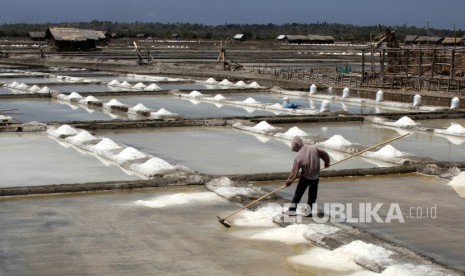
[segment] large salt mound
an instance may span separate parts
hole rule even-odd
[[[415,126],[417,125],[412,119],[407,116],[404,116],[395,122],[394,125],[399,126]]]
[[[253,128],[257,130],[267,131],[271,131],[276,129],[276,127],[272,126],[268,123],[265,121],[261,121],[260,123],[256,124]]]
[[[119,154],[111,156],[110,159],[120,164],[130,161],[146,157],[147,156],[143,153],[134,148],[130,147],[128,147],[119,153]]]
[[[387,145],[382,148],[374,153],[376,155],[386,157],[396,157],[396,158],[400,157],[404,155],[404,153],[396,149],[391,145]]]
[[[132,108],[132,110],[137,111],[150,111],[150,109],[145,106],[141,103],[138,104]]]
[[[157,91],[162,89],[157,85],[154,83],[151,84],[143,89],[146,91]]]
[[[208,84],[217,84],[218,83],[214,78],[210,78],[206,80],[205,83]]]
[[[122,147],[120,146],[110,139],[108,138],[104,138],[98,143],[94,146],[93,146],[91,150],[97,152],[95,153],[99,153],[112,150],[120,149]]]
[[[113,99],[108,102],[104,104],[106,105],[109,106],[126,106],[117,100],[115,99]]]
[[[328,258],[342,259],[346,259],[347,261],[360,262],[362,263],[367,261],[380,265],[386,265],[392,263],[390,256],[394,254],[394,252],[373,244],[362,242],[364,241],[356,240],[348,244],[339,247],[327,254]]]
[[[214,100],[218,100],[219,101],[227,99],[226,98],[220,94],[218,94],[214,97],[213,98]]]
[[[111,81],[106,85],[113,86],[119,86],[122,84],[117,80],[115,79]]]
[[[243,81],[239,81],[234,84],[236,87],[245,87],[247,84]]]
[[[169,207],[175,205],[182,205],[195,203],[198,204],[202,203],[209,204],[215,204],[219,202],[224,202],[224,199],[214,193],[210,192],[199,192],[197,193],[181,193],[165,195],[156,197],[152,199],[146,200],[138,200],[134,203],[137,205],[143,206],[151,208],[160,208]]]
[[[346,147],[352,145],[352,143],[344,138],[343,136],[339,135],[334,135],[329,139],[321,143],[324,144],[325,146],[342,147]]]
[[[244,103],[251,104],[255,104],[259,102],[254,99],[250,97],[249,97],[242,102]]]
[[[28,89],[30,90],[28,91],[34,92],[38,92],[42,89],[38,86],[36,85],[34,85]]]
[[[75,135],[79,133],[79,131],[70,126],[65,124],[66,125],[61,125],[59,128],[55,129],[51,129],[47,130],[47,133],[52,136],[57,138],[61,136],[70,136]]]
[[[446,132],[457,134],[465,134],[465,128],[459,124],[451,124],[451,126],[445,130],[448,131]]]
[[[138,89],[143,89],[147,87],[146,85],[141,82],[138,83],[133,86],[133,88]]]
[[[234,85],[233,83],[226,79],[224,79],[218,84],[226,86],[230,86]]]
[[[90,102],[99,102],[99,101],[96,97],[89,95],[91,96],[88,96],[85,98],[79,101],[80,103],[84,103],[86,104]]]
[[[293,224],[295,225],[290,225],[284,228],[278,227],[280,228],[275,228],[266,230],[258,233],[251,236],[250,239],[265,240],[271,240],[283,242],[288,244],[292,244],[307,243],[308,241],[304,238],[303,234],[308,229],[307,225],[299,224]]]
[[[82,130],[82,131],[75,135],[66,138],[65,141],[71,144],[79,145],[80,144],[97,140],[99,138],[97,138],[85,130]]]
[[[449,185],[453,187],[455,191],[459,194],[460,197],[465,197],[465,172],[461,172],[461,173],[452,179],[448,184]]]
[[[135,164],[131,165],[131,169],[144,175],[145,176],[149,177],[153,175],[176,169],[176,168],[164,160],[156,157],[154,157],[141,164]]]
[[[261,88],[261,87],[258,83],[254,81],[255,82],[253,82],[246,86],[249,88]]]
[[[291,128],[286,132],[283,134],[286,136],[292,137],[297,136],[307,136],[308,134],[296,126],[295,126]]]
[[[130,82],[125,81],[124,80],[121,84],[121,87],[124,87],[129,88],[133,86],[129,83]]]
[[[189,93],[190,98],[191,97],[199,97],[204,95],[202,94],[198,91],[195,90]]]

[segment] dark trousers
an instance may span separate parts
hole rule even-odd
[[[299,203],[304,193],[308,186],[308,198],[307,202],[310,207],[311,208],[312,208],[314,203],[316,202],[318,189],[319,177],[318,179],[310,180],[303,177],[301,177],[297,186],[295,192],[294,196],[292,200],[293,206],[292,204],[288,211],[295,211],[298,203]]]

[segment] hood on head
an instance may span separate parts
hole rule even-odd
[[[297,136],[295,136],[292,141],[291,143],[291,147],[292,151],[297,152],[302,148],[304,144],[303,143],[301,137]]]

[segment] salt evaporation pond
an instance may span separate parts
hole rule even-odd
[[[98,93],[105,92],[126,91],[136,91],[131,89],[120,87],[116,87],[108,86],[105,84],[87,84],[81,83],[83,84],[52,84],[47,86],[51,89],[54,90],[67,93],[76,92],[89,92]]]
[[[224,117],[245,116],[249,117],[254,116],[274,116],[273,112],[257,109],[247,109],[237,106],[223,105],[217,106],[213,103],[209,102],[204,102],[194,99],[181,99],[176,97],[164,95],[159,95],[155,96],[122,96],[116,97],[119,101],[130,106],[134,106],[140,103],[149,108],[156,111],[162,107],[172,113],[180,114],[191,118]],[[101,100],[105,102],[111,99],[113,97],[97,97]]]
[[[463,236],[465,225],[464,214],[465,202],[447,182],[437,177],[418,174],[405,174],[401,175],[368,176],[360,177],[326,178],[320,179],[317,203],[321,204],[319,208],[325,203],[337,203],[352,204],[352,218],[360,218],[359,203],[371,203],[373,208],[378,203],[383,204],[377,213],[382,221],[386,221],[387,215],[392,203],[397,204],[404,219],[403,224],[397,219],[387,223],[377,223],[373,217],[371,223],[365,222],[355,222],[351,224],[395,244],[409,248],[424,255],[432,258],[439,262],[463,271],[465,267],[463,260],[463,250],[465,243]],[[295,189],[295,185],[282,190],[277,193],[290,201]],[[270,191],[282,185],[279,181],[270,183],[264,183],[261,187]],[[300,202],[306,202],[306,194]],[[367,206],[362,204],[362,208]]]
[[[40,185],[61,184],[114,181],[121,180],[136,180],[141,178],[135,176],[126,174],[117,165],[104,164],[95,157],[89,154],[83,154],[70,147],[67,148],[62,146],[56,141],[50,138],[44,133],[30,133],[26,134],[6,133],[0,133],[0,166],[2,169],[2,179],[0,187],[36,186]]]
[[[15,81],[19,83],[25,83],[29,85],[33,84],[46,83],[63,83],[63,80],[56,79],[55,77],[17,77],[13,78],[0,78],[0,82],[3,82],[7,84],[11,83]]]
[[[240,239],[230,233],[244,228],[237,227],[227,230],[217,222],[216,215],[230,213],[237,209],[237,205],[230,203],[200,187],[168,187],[142,192],[118,192],[99,194],[64,195],[59,196],[6,199],[0,199],[0,238],[1,258],[0,275],[23,275],[30,274],[53,275],[85,274],[94,275],[119,275],[123,274],[142,275],[154,274],[163,275],[318,275],[341,275],[330,269],[318,269],[290,263],[287,258],[302,254],[313,247],[307,244],[290,245],[278,242]]]
[[[283,104],[283,97],[288,97],[291,104],[296,104],[301,106],[301,108],[316,110],[320,110],[322,100],[319,100],[306,97],[297,97],[286,95],[267,94],[261,93],[253,94],[247,93],[249,94],[222,94],[225,96],[237,100],[242,101],[249,97],[251,97],[260,102],[265,103],[272,103],[270,104],[278,103]],[[390,109],[383,107],[378,107],[366,105],[357,105],[353,103],[345,103],[338,101],[330,101],[329,107],[331,112],[342,111],[346,111],[351,114],[367,114],[388,113],[392,113],[399,112],[400,109]],[[403,112],[409,112],[409,110],[401,110]]]
[[[10,114],[7,114],[22,122],[38,121],[43,122],[54,122],[77,121],[106,120],[110,120],[123,118],[127,118],[127,113],[123,113],[114,111],[110,113],[104,113],[102,109],[87,109],[83,108],[78,105],[64,102],[66,104],[60,104],[57,100],[40,98],[41,99],[7,99],[0,101],[0,110],[17,109]]]
[[[421,123],[419,124],[423,127],[436,128],[441,128],[446,129],[452,124],[459,124],[465,127],[465,119],[463,118],[451,118],[449,119],[436,119],[420,120],[416,120],[417,123]]]
[[[5,87],[0,87],[0,94],[18,94],[22,92],[24,93],[28,93],[28,91],[22,91],[20,92],[19,90],[17,91],[12,90],[12,89]]]
[[[424,157],[429,157],[441,161],[461,162],[465,161],[465,139],[458,137],[440,135],[427,132],[416,131],[409,136],[391,143],[397,150],[419,156]],[[381,142],[407,133],[409,130],[402,129],[360,122],[346,122],[342,123],[323,123],[299,124],[298,127],[308,133],[330,137],[334,135],[341,135],[346,139],[353,143],[357,143],[368,146],[377,144]],[[285,126],[292,127],[290,124]]]
[[[295,155],[290,149],[288,143],[273,139],[266,140],[266,136],[262,137],[226,128],[166,128],[158,130],[147,129],[133,130],[101,131],[99,135],[107,137],[117,142],[135,147],[143,152],[148,153],[163,159],[171,164],[181,164],[200,172],[217,175],[244,174],[279,172],[285,172],[290,171]],[[335,170],[353,168],[365,168],[376,167],[376,164],[369,163],[369,159],[359,158],[354,158],[329,169]],[[348,155],[341,153],[331,152],[330,157],[341,159]]]

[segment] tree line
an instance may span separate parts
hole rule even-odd
[[[291,23],[278,25],[274,24],[238,24],[210,25],[186,23],[133,22],[129,23],[122,22],[102,21],[95,20],[90,22],[51,23],[33,24],[4,24],[0,25],[0,36],[5,37],[22,37],[27,36],[29,31],[44,31],[50,27],[67,27],[93,29],[113,33],[117,33],[119,37],[133,37],[139,34],[145,34],[156,39],[163,39],[168,38],[173,34],[179,34],[181,39],[206,39],[225,40],[230,39],[236,34],[241,33],[252,39],[261,40],[271,40],[282,34],[291,35],[305,35],[310,34],[332,36],[338,41],[349,41],[356,42],[375,41],[377,36],[381,34],[379,26],[375,25],[369,26],[361,26],[349,24],[330,23],[326,22],[306,23]],[[382,26],[382,28],[387,28],[394,30],[399,41],[403,40],[405,36],[410,34],[419,35],[439,36],[443,37],[448,36],[461,36],[465,35],[465,31],[461,30],[451,30],[420,27],[401,25],[403,26]]]

